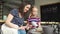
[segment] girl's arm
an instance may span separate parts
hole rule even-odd
[[[39,27],[43,27],[41,25],[41,22],[39,22],[38,25]]]

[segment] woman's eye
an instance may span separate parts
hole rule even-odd
[[[27,8],[29,8],[28,6]]]

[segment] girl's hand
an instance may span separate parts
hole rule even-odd
[[[32,25],[26,25],[26,30],[28,30],[32,28]]]
[[[32,28],[32,25],[29,25],[30,28]]]

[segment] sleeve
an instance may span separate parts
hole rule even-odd
[[[10,11],[10,14],[14,16],[16,15],[16,9],[14,9]]]
[[[38,22],[41,22],[41,20],[42,19],[38,18]]]
[[[39,20],[40,21],[41,21],[40,17]]]
[[[39,20],[40,21],[41,21],[40,17]]]
[[[29,18],[26,20],[29,22],[32,20]]]
[[[29,21],[29,18],[26,20]]]

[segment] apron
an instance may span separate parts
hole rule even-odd
[[[18,34],[18,29],[11,28],[4,24],[1,26],[1,34]]]

